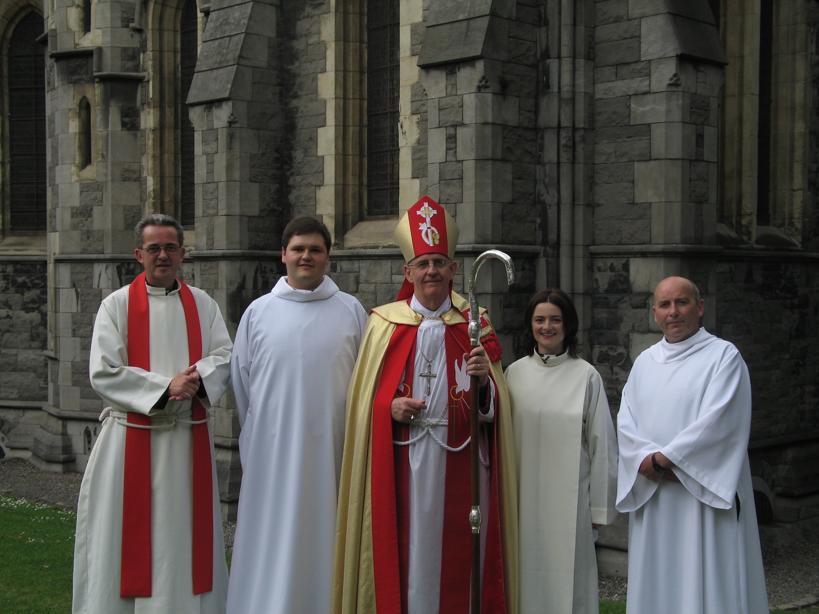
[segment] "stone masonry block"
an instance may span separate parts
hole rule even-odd
[[[463,164],[463,199],[466,203],[483,201],[500,202],[509,202],[513,194],[513,165],[509,162],[486,160],[465,160]]]
[[[391,279],[391,265],[390,261],[384,260],[362,260],[360,267],[360,279],[373,283],[385,282]]]
[[[458,94],[464,94],[476,92],[482,79],[491,79],[491,75],[486,74],[495,63],[488,63],[477,61],[460,64],[457,68],[456,79],[456,90]]]
[[[57,295],[57,311],[64,313],[74,313],[78,311],[79,305],[79,298],[76,288],[71,287],[58,290]]]
[[[493,243],[500,242],[500,235],[502,227],[502,216],[503,204],[485,201],[463,202],[457,206],[457,219],[460,232],[459,237],[459,243]]]
[[[619,162],[630,160],[650,160],[650,134],[643,135],[637,135],[633,138],[614,139],[607,141],[596,141],[594,147],[594,160],[596,163]]]
[[[597,99],[603,99],[633,95],[645,94],[649,92],[650,82],[649,77],[639,77],[635,78],[619,80],[600,83],[595,84],[594,92]]]
[[[428,160],[429,164],[438,163],[446,161],[446,149],[447,133],[446,128],[430,128],[427,133],[428,143]]]
[[[58,358],[62,361],[73,361],[80,360],[81,356],[80,343],[80,339],[72,337],[63,337],[59,339]]]
[[[464,124],[462,96],[448,96],[438,100],[438,125],[442,127],[452,125],[459,125]]]
[[[679,51],[679,44],[675,30],[673,16],[666,14],[660,14],[643,18],[641,25],[642,33],[640,39],[640,59],[647,60],[661,58],[676,57]]]
[[[703,136],[704,140],[703,149],[703,159],[712,162],[717,162],[719,153],[719,132],[717,128],[707,126],[703,128]]]
[[[595,54],[597,66],[608,66],[636,62],[641,60],[640,45],[640,38],[631,38],[629,39],[600,43],[595,46]]]
[[[617,66],[606,66],[604,67],[595,68],[594,75],[594,79],[595,83],[602,83],[617,80]]]
[[[682,273],[681,262],[678,257],[648,257],[644,258],[632,258],[629,265],[629,277],[632,291],[635,295],[642,294],[650,295],[645,304],[646,312],[650,315],[651,297],[658,282],[668,276]]]
[[[519,125],[519,98],[514,96],[503,96],[486,92],[477,92],[463,95],[463,120],[465,124],[498,123],[508,125]]]
[[[503,154],[503,130],[501,126],[493,125],[469,125],[457,127],[457,159],[461,160],[480,159],[500,159]]]
[[[689,162],[684,160],[652,160],[635,162],[634,169],[635,202],[640,203],[675,202],[686,201],[688,196],[688,184]]]
[[[596,184],[607,185],[620,183],[626,181],[630,182],[633,178],[633,163],[629,162],[616,162],[618,163],[598,164],[594,166],[594,181]]]
[[[668,0],[628,0],[628,11],[631,18],[645,17],[667,13],[670,9]],[[696,5],[696,2],[691,3]]]
[[[427,104],[427,122],[429,128],[436,128],[440,127],[438,111],[439,105],[439,99],[430,99]]]
[[[645,77],[650,77],[651,62],[636,62],[634,63],[618,65],[616,69],[617,79],[631,79]]]
[[[219,214],[231,216],[234,215],[247,215],[252,216],[259,215],[260,207],[260,184],[244,181],[245,182],[233,181],[224,181],[219,184]]]
[[[252,12],[247,23],[246,32],[250,34],[257,34],[270,37],[272,32],[276,32],[278,14],[282,9],[274,3],[252,2]]]
[[[440,180],[438,187],[439,188],[438,201],[443,204],[453,204],[462,202],[463,198],[463,183],[459,180]]]
[[[684,92],[664,92],[660,93],[634,96],[630,99],[631,124],[639,124],[663,122],[675,122],[686,121],[689,114],[684,104],[686,97]]]
[[[59,388],[59,405],[62,410],[80,410],[80,388],[76,386],[69,386],[61,385]]]
[[[619,21],[614,23],[598,25],[594,30],[594,40],[597,44],[630,39],[639,38],[640,34],[640,19],[629,19],[631,20]]]
[[[200,71],[216,69],[234,65],[237,61],[242,50],[244,36],[238,34],[214,40],[204,42],[200,49],[199,56],[197,60],[197,69]]]
[[[679,158],[692,159],[696,158],[696,129],[693,124],[678,122],[666,122],[651,124],[651,157],[656,159],[667,158]]]
[[[430,99],[439,98],[446,95],[446,70],[441,68],[429,68],[421,70],[421,81]]]
[[[662,92],[682,87],[682,82],[679,74],[680,68],[680,63],[678,57],[673,57],[657,59],[650,61],[651,92]],[[679,81],[679,86],[673,84]]]
[[[701,207],[692,203],[664,202],[664,203],[651,203],[651,242],[657,244],[692,243],[696,241],[701,220]]]
[[[238,4],[229,8],[224,8],[220,7],[212,11],[209,17],[206,29],[203,35],[203,41],[208,41],[233,35],[242,34],[247,30],[253,8],[260,3],[247,2]]]
[[[599,128],[603,127],[622,126],[630,124],[629,96],[623,96],[614,98],[598,99],[595,104],[595,126]]]
[[[619,22],[628,19],[629,15],[629,0],[605,0],[595,3],[595,20],[598,25]]]

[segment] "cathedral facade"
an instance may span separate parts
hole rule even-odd
[[[665,275],[681,274],[698,282],[706,301],[705,327],[738,345],[750,367],[754,397],[751,459],[764,519],[798,520],[819,481],[819,393],[817,389],[819,326],[819,6],[806,0],[216,0],[5,0],[0,6],[0,441],[2,451],[59,471],[82,471],[96,436],[101,403],[89,385],[87,361],[93,319],[102,298],[135,276],[133,225],[148,211],[176,215],[186,227],[184,277],[216,298],[232,331],[251,300],[270,289],[281,272],[280,231],[293,215],[321,217],[333,234],[330,276],[368,308],[392,300],[402,280],[401,256],[390,234],[400,214],[426,193],[446,206],[460,225],[458,290],[463,289],[475,257],[487,248],[503,249],[516,261],[517,283],[507,290],[504,273],[488,264],[476,288],[501,334],[507,364],[523,352],[524,306],[535,289],[558,285],[574,296],[581,318],[582,353],[601,371],[613,409],[636,355],[660,337],[650,313],[652,287]],[[238,423],[227,397],[213,419],[222,498],[229,508],[239,495]]]

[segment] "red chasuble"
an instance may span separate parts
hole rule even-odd
[[[373,400],[371,486],[373,562],[376,602],[378,614],[406,612],[409,516],[408,515],[408,446],[394,446],[393,440],[407,440],[408,426],[393,423],[390,406],[405,372],[405,382],[412,382],[417,326],[397,325],[384,356],[380,381]],[[450,614],[469,614],[472,533],[468,520],[470,505],[470,456],[468,445],[463,451],[447,453],[445,487],[439,612]],[[500,513],[499,455],[495,455],[497,427],[491,423],[481,426],[491,429],[489,440],[490,476],[489,510],[481,510],[487,519],[482,530],[487,532],[482,584],[482,612],[496,614],[506,614],[505,579]],[[465,322],[446,326],[445,337],[447,376],[450,388],[448,419],[448,446],[459,446],[470,436],[469,407],[463,393],[456,393],[454,362],[471,349]],[[492,363],[500,359],[499,345],[493,332],[482,340]]]
[[[151,417],[135,412],[128,412],[125,444],[120,597],[148,597],[152,595],[151,492]],[[211,592],[213,579],[213,498],[212,463],[206,410],[195,396],[192,401],[192,421],[201,423],[192,425],[192,560],[193,594]],[[144,272],[130,284],[128,304],[128,365],[150,371],[150,330],[148,297]],[[200,322],[195,300],[188,286],[179,280],[179,295],[185,315],[188,343],[189,364],[194,365],[202,356],[202,342]]]

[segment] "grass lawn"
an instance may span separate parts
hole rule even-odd
[[[0,495],[0,604],[3,614],[62,614],[70,612],[73,545],[76,518],[74,513]],[[626,614],[625,602],[605,602],[601,603],[600,614]],[[819,608],[800,610],[800,614],[819,614]],[[777,610],[772,614],[786,614]]]
[[[2,600],[0,607],[5,614],[40,613],[64,614],[71,610],[72,564],[74,539],[75,515],[64,510],[44,506],[17,499],[1,496],[0,501],[0,593]]]

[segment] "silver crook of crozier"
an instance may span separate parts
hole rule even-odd
[[[513,285],[515,277],[513,261],[509,255],[502,251],[494,249],[483,251],[474,261],[468,283],[468,298],[470,306],[470,317],[468,330],[470,341],[472,347],[477,347],[479,343],[481,330],[478,305],[475,293],[475,285],[478,272],[483,263],[491,259],[497,259],[503,263],[506,271],[507,285]]]

